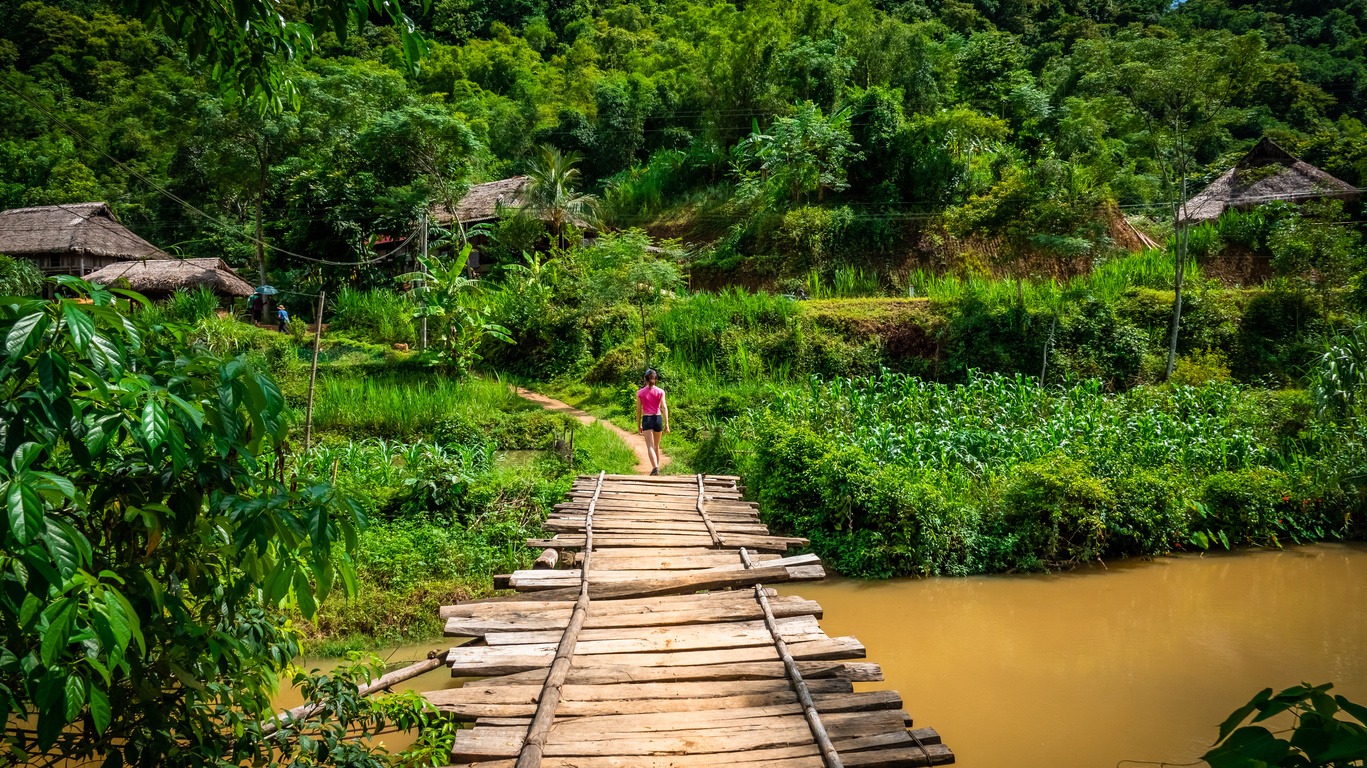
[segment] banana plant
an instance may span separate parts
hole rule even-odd
[[[445,261],[435,256],[421,257],[419,261],[424,270],[404,274],[394,278],[398,283],[410,285],[408,293],[415,304],[413,317],[428,320],[430,350],[447,370],[458,376],[468,375],[482,358],[479,349],[486,336],[508,343],[515,343],[507,328],[491,321],[488,304],[480,300],[480,281],[465,274],[471,248],[467,242],[453,259]]]

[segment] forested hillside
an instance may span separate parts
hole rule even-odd
[[[381,24],[342,41],[320,33],[317,51],[287,65],[298,92],[297,109],[264,112],[237,105],[209,83],[203,63],[108,2],[3,0],[0,14],[0,208],[105,199],[137,233],[182,255],[222,255],[241,266],[255,261],[251,239],[260,213],[276,282],[333,283],[356,276],[352,268],[321,267],[300,257],[363,260],[378,237],[408,235],[424,205],[458,198],[468,184],[519,173],[540,143],[580,153],[586,181],[603,199],[601,215],[610,227],[641,226],[697,244],[697,273],[770,283],[843,264],[889,275],[911,258],[959,269],[991,269],[1002,256],[1072,259],[1096,254],[1110,243],[1101,206],[1164,220],[1184,168],[1195,191],[1264,135],[1351,184],[1367,180],[1367,4],[1361,0],[1321,3],[1266,0],[964,2],[960,0],[669,2],[439,0],[407,8],[428,42],[428,53],[410,70],[395,28]],[[946,250],[944,241],[991,237],[1001,247]]]

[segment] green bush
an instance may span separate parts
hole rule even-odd
[[[1218,535],[1222,533],[1231,543],[1276,544],[1284,523],[1290,490],[1287,478],[1276,470],[1265,468],[1220,472],[1213,474],[1205,480],[1201,492],[1205,512],[1199,520],[1200,526]]]
[[[1283,281],[1277,281],[1267,290],[1258,292],[1248,301],[1230,359],[1232,373],[1238,380],[1283,385],[1298,379],[1322,351],[1320,341],[1327,326],[1325,308],[1319,294],[1301,290]]]
[[[1107,517],[1106,550],[1107,555],[1145,555],[1169,551],[1187,542],[1189,521],[1181,495],[1179,481],[1170,474],[1140,469],[1114,479],[1111,483],[1114,501],[1112,513]]]
[[[1224,382],[1231,378],[1226,356],[1219,352],[1208,350],[1202,351],[1195,351],[1176,360],[1170,382],[1180,385],[1197,386],[1212,382]]]
[[[1081,462],[1061,456],[1052,456],[1041,460],[1020,464],[1014,470],[1004,493],[1002,516],[1006,537],[1013,540],[1016,567],[1026,570],[1070,565],[1095,559],[1105,551],[1108,515],[1116,500],[1108,480],[1092,476]]]

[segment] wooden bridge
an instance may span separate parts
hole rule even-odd
[[[825,578],[816,555],[784,556],[789,547],[807,544],[805,540],[771,535],[731,476],[607,476],[579,477],[546,525],[556,536],[528,544],[545,550],[534,569],[512,573],[506,582],[520,594],[444,607],[447,636],[476,638],[445,656],[454,676],[474,678],[462,687],[424,694],[442,710],[475,726],[459,731],[451,761],[475,768],[657,768],[734,765],[744,768],[836,768],[842,766],[926,766],[953,763],[954,757],[931,728],[913,728],[896,691],[854,692],[853,683],[882,680],[879,666],[861,661],[865,649],[854,637],[826,637],[818,623],[823,609],[813,601],[777,593],[769,584]]]

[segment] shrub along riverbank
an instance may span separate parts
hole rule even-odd
[[[1316,418],[1305,392],[1256,390],[1232,383],[1138,388],[1108,396],[1096,381],[1049,389],[1026,377],[974,376],[964,385],[935,384],[904,375],[888,374],[877,378],[810,383],[725,422],[694,460],[700,471],[739,471],[771,523],[811,538],[814,549],[844,574],[877,577],[911,574],[962,574],[1064,567],[1099,558],[1246,545],[1268,546],[1364,534],[1360,472],[1367,455],[1361,428]]]

